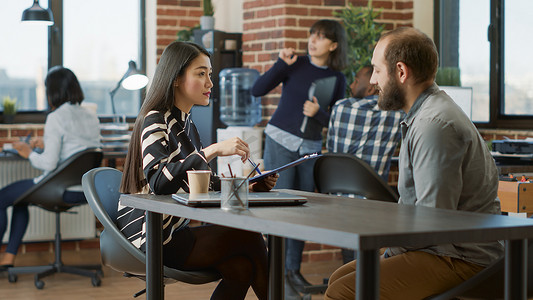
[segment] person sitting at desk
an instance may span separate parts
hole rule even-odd
[[[248,144],[237,137],[213,144],[207,147],[202,147],[197,129],[191,119],[190,112],[193,105],[208,105],[212,87],[210,54],[203,48],[193,43],[185,42],[173,42],[166,47],[156,68],[152,84],[135,123],[124,168],[120,191],[131,194],[138,193],[171,194],[181,191],[189,191],[186,170],[210,170],[209,161],[218,156],[239,155],[244,162],[250,157],[250,150]],[[259,299],[267,299],[268,279],[268,267],[266,246],[262,234],[220,226],[208,225],[189,227],[189,219],[167,215],[163,215],[163,264],[169,267],[182,270],[198,270],[213,269],[219,272],[222,278],[210,299],[244,299],[250,285]],[[133,245],[145,251],[146,234],[145,229],[145,211],[123,206],[119,203],[118,226]],[[249,186],[252,191],[267,191],[273,188],[277,179],[277,175],[272,175]],[[210,189],[220,190],[220,178],[211,175]]]
[[[366,65],[357,72],[354,81],[350,86],[352,97],[337,101],[332,109],[327,134],[327,151],[333,153],[346,153],[355,155],[370,165],[387,182],[392,157],[399,144],[400,136],[400,122],[405,114],[400,110],[385,111],[378,108],[378,91],[375,85],[369,83],[374,68],[370,65]],[[349,249],[342,249],[343,264],[354,260],[354,251]],[[353,197],[353,194],[349,195],[339,194],[345,196]]]
[[[0,190],[0,242],[7,228],[7,207],[12,206],[15,200],[36,184],[49,173],[53,171],[59,164],[77,152],[94,147],[100,147],[100,137],[99,120],[96,114],[80,105],[84,99],[84,94],[74,73],[68,69],[60,66],[56,66],[50,69],[45,80],[46,94],[52,112],[47,116],[44,128],[44,137],[31,139],[29,144],[25,142],[15,142],[13,147],[23,158],[28,158],[33,167],[45,171],[42,175],[37,178],[17,181]],[[29,222],[28,205],[14,205],[12,213],[10,235],[6,250],[0,261],[0,271],[4,271],[13,266],[17,252]],[[32,149],[45,149],[41,154]]]
[[[435,45],[431,39],[417,29],[404,27],[390,31],[382,36],[375,47],[372,59],[374,69],[370,83],[377,84],[380,92],[378,102],[380,108],[386,110],[402,109],[408,114],[401,123],[402,143],[400,151],[398,188],[400,196],[399,203],[405,205],[414,205],[492,214],[500,214],[500,206],[497,198],[498,180],[498,170],[486,144],[470,120],[446,93],[440,90],[434,82],[438,64],[438,56]],[[410,248],[398,247],[387,248],[380,260],[380,299],[421,299],[446,291],[476,274],[503,254],[503,247],[499,242],[437,245]],[[325,296],[325,300],[338,299],[355,299],[356,261],[342,266],[331,275]]]

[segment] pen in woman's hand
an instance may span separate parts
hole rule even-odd
[[[249,157],[248,160],[252,166],[253,166],[255,171],[260,175],[262,174],[259,169],[258,166],[259,165],[256,165]]]

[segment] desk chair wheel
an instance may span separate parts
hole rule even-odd
[[[17,282],[18,278],[19,277],[15,274],[8,274],[8,280],[10,283],[14,283]]]
[[[36,274],[34,278],[34,284],[37,289],[43,289],[45,284],[44,281],[40,280],[38,274]]]
[[[100,277],[96,274],[91,278],[92,285],[95,287],[99,287],[101,285],[101,281]]]
[[[104,277],[104,273],[103,270],[97,270],[96,273],[97,276],[100,277]]]

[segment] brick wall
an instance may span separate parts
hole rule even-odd
[[[305,54],[307,49],[308,30],[313,23],[324,18],[333,18],[332,13],[343,8],[349,3],[358,6],[366,6],[369,2],[357,0],[244,0],[243,29],[243,63],[245,67],[257,69],[261,73],[267,71],[276,60],[280,49],[290,47],[295,48],[298,53]],[[413,12],[413,0],[391,0],[389,1],[373,1],[372,6],[382,12],[378,20],[386,25],[386,29],[393,29],[399,26],[412,26]],[[278,87],[266,96],[262,97],[263,119],[261,125],[265,125],[275,110],[279,101],[281,88]]]
[[[199,24],[199,20],[203,13],[201,0],[157,0],[157,48],[157,56],[159,57],[167,45],[176,39],[177,32],[183,29],[191,28]]]
[[[358,6],[366,6],[369,1],[363,0],[244,0],[243,7],[243,61],[244,67],[253,68],[263,73],[270,68],[277,58],[280,49],[292,47],[302,54],[306,52],[308,32],[311,25],[319,19],[328,18],[333,18],[332,12],[343,8],[349,3]],[[166,46],[175,39],[178,31],[197,25],[202,14],[202,0],[157,0],[157,52],[158,58]],[[387,1],[372,1],[373,7],[382,11],[381,15],[378,19],[389,29],[393,29],[399,26],[412,26],[413,12],[413,0],[389,0]],[[262,98],[263,120],[260,125],[265,125],[277,107],[281,90],[279,86],[268,95]]]

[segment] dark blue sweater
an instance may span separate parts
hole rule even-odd
[[[299,56],[295,63],[289,66],[283,60],[279,59],[270,69],[257,79],[252,89],[252,94],[257,97],[265,95],[281,83],[283,83],[281,97],[278,106],[269,123],[294,135],[308,139],[315,140],[322,140],[321,130],[317,130],[304,136],[300,129],[304,117],[303,110],[304,103],[308,98],[308,91],[311,85],[315,80],[328,77],[335,76],[337,79],[332,98],[327,111],[321,108],[317,113],[310,121],[317,122],[323,127],[327,126],[329,121],[330,109],[337,100],[344,98],[346,84],[346,80],[344,76],[341,72],[332,70],[328,68],[322,68],[312,65],[308,56]]]

